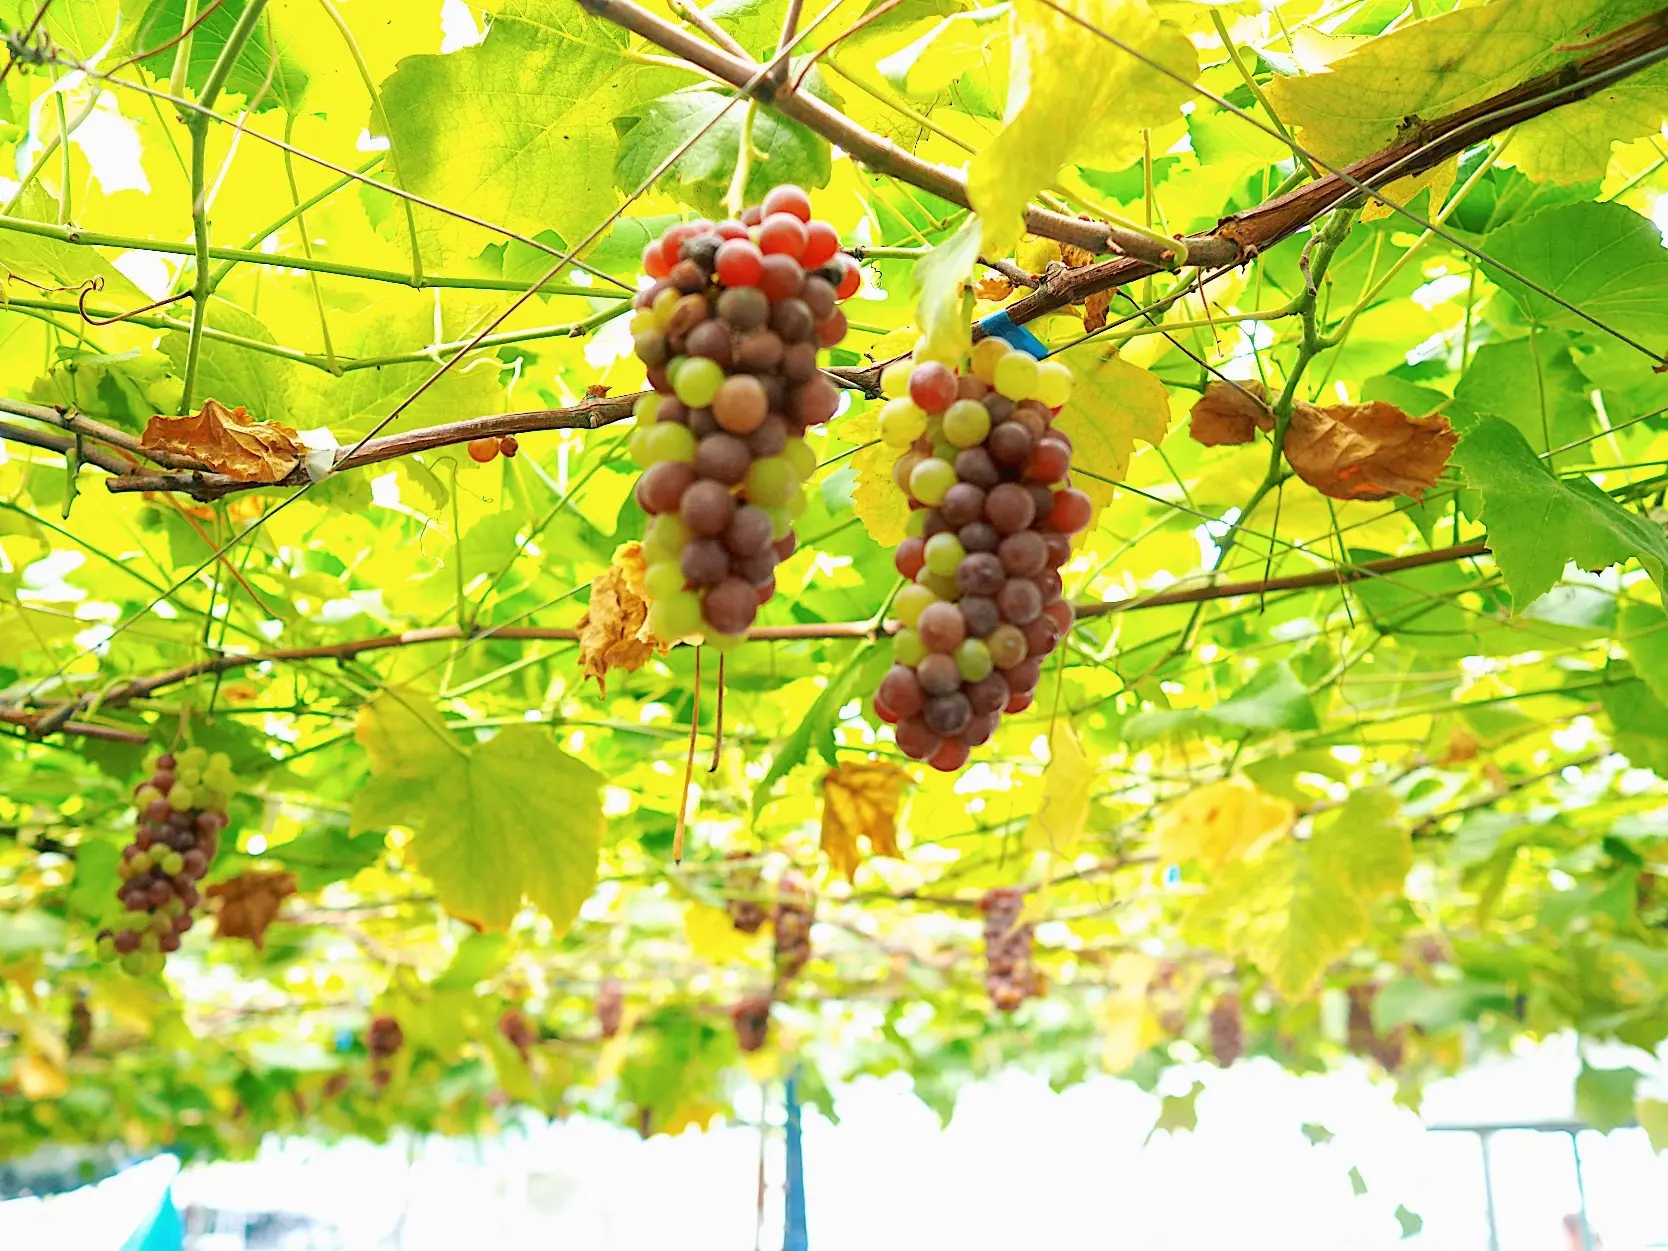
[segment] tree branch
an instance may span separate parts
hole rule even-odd
[[[767,79],[752,86],[752,96],[835,144],[863,164],[964,208],[971,207],[965,175],[951,168],[923,160],[858,125],[816,97],[794,89],[790,84]],[[579,0],[587,11],[637,34],[740,90],[755,82],[764,67],[707,43],[628,0]],[[1142,235],[1029,205],[1025,212],[1026,229],[1034,234],[1072,244],[1094,253],[1111,251],[1142,258],[1156,268],[1170,268],[1177,255]],[[1207,244],[1194,263],[1221,266],[1238,258],[1231,240]]]
[[[1,719],[52,733],[58,721],[96,701],[100,707],[114,707],[199,676],[221,674],[261,664],[313,660],[345,660],[370,652],[440,642],[462,642],[466,645],[491,639],[511,641],[576,641],[579,633],[571,627],[504,626],[474,629],[446,625],[329,644],[236,655],[221,655],[126,683],[97,696],[83,696],[38,714],[0,710]],[[1371,577],[1477,556],[1489,551],[1483,540],[1390,558],[1359,565],[1250,582],[1218,583],[1107,602],[1097,601],[1075,605],[1077,618],[1086,619],[1132,611],[1295,590],[1327,588]],[[758,627],[748,631],[748,641],[811,641],[837,639],[870,639],[892,632],[893,626],[871,620]]]

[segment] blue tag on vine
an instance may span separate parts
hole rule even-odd
[[[1006,310],[999,310],[979,321],[978,327],[986,336],[1001,338],[1013,347],[1026,352],[1039,360],[1049,355],[1048,348],[1027,329],[1013,322]]]

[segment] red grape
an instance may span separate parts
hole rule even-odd
[[[1030,526],[1036,515],[1035,504],[1022,486],[1014,483],[1002,483],[992,489],[987,495],[985,503],[986,519],[1001,534],[1013,534]]]
[[[917,761],[926,760],[939,750],[941,740],[929,730],[923,719],[918,715],[902,717],[896,724],[895,737],[898,748],[906,756]]]
[[[816,334],[819,344],[825,348],[831,348],[842,342],[848,332],[848,323],[844,313],[836,310],[816,324]]]
[[[752,625],[757,613],[758,601],[755,589],[752,584],[741,578],[728,577],[708,591],[702,601],[703,616],[712,628],[722,634],[740,634]]]
[[[878,689],[877,698],[898,717],[911,716],[921,711],[926,697],[914,670],[900,664],[892,667],[883,678]]]
[[[830,224],[821,220],[811,220],[806,223],[807,240],[801,258],[802,264],[808,268],[816,268],[834,257],[840,247],[838,234]]]
[[[719,282],[730,288],[754,287],[764,274],[763,254],[748,238],[728,238],[718,249],[715,260],[715,275]]]
[[[763,258],[763,270],[757,288],[772,301],[788,299],[798,294],[804,282],[804,270],[793,256],[773,252]]]
[[[730,556],[723,543],[714,538],[699,538],[693,540],[684,548],[681,559],[681,570],[687,583],[698,587],[715,585],[729,575],[731,565]]]
[[[690,483],[681,494],[680,514],[683,521],[695,535],[703,537],[716,537],[726,530],[735,512],[735,501],[729,490],[721,483],[704,479]]]
[[[999,610],[1006,621],[1014,625],[1023,626],[1033,621],[1041,614],[1043,606],[1042,596],[1035,585],[1028,580],[1015,578],[1006,582],[996,597]]]
[[[660,242],[657,240],[646,245],[642,254],[642,267],[645,274],[652,278],[663,278],[668,271],[669,267],[665,260]]]
[[[1001,672],[993,672],[977,682],[968,684],[964,689],[975,717],[999,712],[1005,705],[1010,697],[1010,690],[1006,680]]]
[[[966,762],[970,753],[967,745],[959,741],[944,741],[928,759],[930,766],[941,772],[953,772],[961,768]]]
[[[742,482],[751,463],[752,454],[746,441],[730,433],[718,432],[703,438],[697,446],[694,463],[695,472],[702,478],[715,480],[727,486],[735,486]]]
[[[758,230],[758,248],[765,255],[779,254],[792,257],[797,261],[804,253],[808,239],[806,227],[802,219],[789,213],[776,212],[767,214]]]
[[[1031,481],[1051,484],[1063,480],[1069,472],[1071,454],[1069,449],[1059,442],[1045,438],[1034,442],[1024,470],[1024,476]]]
[[[922,659],[916,670],[917,677],[924,690],[930,695],[948,694],[960,688],[962,680],[954,659],[946,653],[932,653]]]
[[[972,553],[963,558],[957,569],[956,576],[958,588],[962,594],[983,597],[993,597],[1003,588],[1006,578],[1003,563],[994,553]]]
[[[941,601],[927,606],[921,614],[917,628],[922,642],[932,653],[951,653],[966,638],[966,624],[960,608],[953,603]]]
[[[666,461],[657,464],[648,469],[638,481],[636,492],[637,501],[646,513],[653,515],[677,511],[687,490],[695,480],[695,472],[692,466],[684,462]]]
[[[970,702],[967,696],[958,691],[947,695],[930,697],[924,704],[922,714],[928,728],[936,734],[947,738],[959,736],[966,727],[972,715]]]
[[[803,224],[811,221],[811,206],[808,194],[796,185],[782,184],[769,191],[764,197],[760,210],[766,220],[773,214],[787,213]]]
[[[835,258],[841,267],[842,275],[836,287],[838,299],[845,300],[856,294],[862,283],[861,269],[855,260],[842,252]]]
[[[1004,537],[996,550],[1002,567],[1009,575],[1024,577],[1035,575],[1044,568],[1048,555],[1047,546],[1039,533],[1033,530],[1024,530]]]
[[[934,360],[917,364],[909,376],[909,398],[920,408],[929,413],[941,413],[957,398],[957,384],[955,374],[946,366]]]
[[[1052,507],[1046,521],[1051,528],[1066,534],[1075,534],[1085,529],[1089,524],[1093,509],[1092,502],[1086,494],[1075,489],[1069,488],[1055,493]]]
[[[924,539],[920,537],[908,537],[900,543],[894,554],[894,564],[898,573],[906,579],[913,580],[924,565]]]
[[[743,223],[734,219],[726,219],[715,224],[712,231],[724,240],[739,239],[744,240],[749,238],[748,227]]]

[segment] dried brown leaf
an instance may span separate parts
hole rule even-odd
[[[586,387],[585,398],[590,399],[598,399],[606,397],[611,389],[610,385],[598,383],[591,383]]]
[[[1247,443],[1253,441],[1257,428],[1266,431],[1273,429],[1273,416],[1266,404],[1266,393],[1261,381],[1247,380],[1236,383],[1217,381],[1209,383],[1200,399],[1192,406],[1189,433],[1194,440],[1206,447]]]
[[[1113,297],[1113,292],[1109,290],[1095,293],[1087,297],[1083,303],[1084,328],[1086,333],[1094,333],[1104,328],[1107,324],[1109,307]]]
[[[835,869],[851,879],[863,858],[858,839],[866,839],[870,855],[902,858],[896,841],[898,809],[908,773],[889,762],[856,762],[830,771],[823,780],[824,805],[820,845]]]
[[[633,541],[618,547],[609,568],[592,580],[589,607],[578,623],[581,669],[604,689],[606,674],[612,669],[635,671],[653,655],[670,649],[655,642],[647,624],[648,608],[643,581],[647,566],[640,543]]]
[[[1443,472],[1459,439],[1445,416],[1438,414],[1415,418],[1383,400],[1365,403],[1332,405],[1321,408],[1301,403],[1295,406],[1284,444],[1287,461],[1298,476],[1325,495],[1342,500],[1375,501],[1403,493],[1418,501]]]
[[[297,443],[297,431],[275,422],[253,422],[242,406],[230,409],[215,399],[207,399],[196,415],[178,417],[154,416],[148,421],[140,441],[140,449],[184,455],[200,462],[213,471],[242,482],[270,483],[280,481],[299,463],[304,449]]]
[[[990,301],[1001,301],[1006,299],[1013,293],[1013,285],[1005,276],[987,275],[978,279],[975,285],[975,294],[978,299]]]
[[[1076,268],[1095,263],[1095,254],[1086,249],[1067,243],[1061,243],[1060,248],[1061,261],[1071,267]]]
[[[283,900],[296,892],[295,879],[291,873],[276,871],[251,871],[208,887],[205,894],[219,901],[216,938],[248,938],[258,950],[264,947],[264,934],[277,915]]]

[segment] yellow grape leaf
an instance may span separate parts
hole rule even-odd
[[[736,929],[727,911],[691,901],[685,912],[686,937],[696,958],[716,966],[727,966],[744,958],[757,944],[760,935],[745,933]]]
[[[1091,498],[1097,513],[1114,498],[1114,484],[1125,480],[1137,438],[1157,446],[1168,432],[1171,411],[1168,393],[1157,376],[1114,355],[1112,349],[1098,343],[1087,343],[1056,356],[1073,371],[1077,379],[1071,396],[1055,422],[1074,442],[1073,483]]]
[[[1297,813],[1291,802],[1268,795],[1246,777],[1235,776],[1197,788],[1163,811],[1155,824],[1154,834],[1160,856],[1167,861],[1194,860],[1210,871],[1218,870],[1251,852],[1271,836],[1290,830]]]
[[[724,1109],[717,1103],[711,1100],[698,1097],[680,1105],[660,1124],[653,1127],[652,1134],[675,1137],[691,1127],[704,1132]]]
[[[252,421],[243,406],[230,409],[216,400],[208,398],[196,415],[178,417],[154,416],[149,419],[140,440],[141,449],[189,456],[215,471],[242,482],[270,483],[280,481],[299,463],[302,453],[295,430],[277,423]]]
[[[981,227],[978,217],[969,217],[962,226],[918,261],[911,270],[911,289],[916,302],[916,318],[929,356],[960,357],[971,349],[971,332],[968,320],[963,313],[961,292],[970,283],[981,245]]]
[[[43,1052],[30,1052],[12,1066],[13,1076],[23,1094],[31,1100],[57,1099],[66,1094],[69,1088],[68,1075],[62,1067]]]
[[[1462,7],[1365,41],[1318,73],[1274,78],[1267,90],[1275,112],[1298,131],[1299,142],[1323,160],[1334,165],[1354,160],[1394,141],[1412,125],[1461,109],[1569,60],[1573,53],[1558,46],[1584,42],[1649,10],[1644,4],[1621,11],[1611,0],[1499,0],[1491,4]],[[1627,91],[1589,102],[1578,117],[1563,109],[1523,124],[1507,152],[1506,161],[1518,163],[1528,176],[1566,181],[1602,177],[1608,164],[1610,140],[1635,138],[1657,129],[1665,99],[1657,72],[1630,79]],[[1411,195],[1408,179],[1386,189],[1403,203]]]
[[[894,547],[906,537],[906,524],[909,512],[907,500],[891,479],[891,471],[898,455],[897,450],[879,441],[877,414],[872,407],[848,417],[839,432],[841,438],[860,447],[851,460],[856,479],[853,494],[853,510],[876,543],[885,548]]]
[[[858,840],[867,841],[870,856],[902,857],[896,840],[898,811],[908,773],[890,762],[869,761],[846,764],[825,774],[822,787],[824,803],[821,830],[821,847],[834,869],[851,879],[864,857]]]
[[[1042,792],[1038,808],[1025,830],[1024,845],[1031,849],[1045,849],[1056,855],[1071,855],[1083,833],[1088,816],[1094,771],[1075,730],[1063,719],[1057,722],[1050,738],[1050,762],[1044,774]]]
[[[216,938],[248,938],[258,950],[264,949],[264,934],[277,915],[284,899],[296,892],[295,878],[291,873],[276,871],[250,871],[207,887],[206,895],[219,901],[216,928]]]
[[[648,627],[648,604],[644,596],[645,560],[640,542],[632,541],[617,547],[610,566],[592,580],[589,607],[578,623],[581,669],[605,690],[607,673],[614,669],[634,672],[658,651],[670,650],[656,641]]]
[[[1159,1033],[1148,1009],[1147,990],[1157,963],[1154,958],[1138,952],[1126,952],[1115,957],[1108,972],[1110,992],[1096,1013],[1103,1037],[1102,1063],[1108,1072],[1116,1074],[1127,1072],[1146,1048],[1158,1039]]]
[[[1285,836],[1262,844],[1256,853],[1229,862],[1214,877],[1208,892],[1199,899],[1183,924],[1191,941],[1218,947],[1257,966],[1286,1000],[1297,1001],[1309,995],[1330,964],[1347,953],[1371,931],[1366,902],[1398,888],[1412,859],[1409,832],[1397,822],[1395,799],[1380,788],[1359,789],[1306,839]]]
[[[1086,165],[1105,170],[1121,170],[1142,156],[1142,130],[1174,121],[1200,71],[1193,45],[1181,28],[1160,19],[1144,0],[1064,0],[1063,9],[1132,46],[1180,76],[1180,81],[1100,38],[1063,12],[1034,0],[1016,0],[1013,17],[1016,37],[1006,122],[1002,131],[968,163],[969,196],[983,223],[986,255],[1004,255],[1021,236],[1025,204],[1040,190],[1055,182],[1063,165]]]

